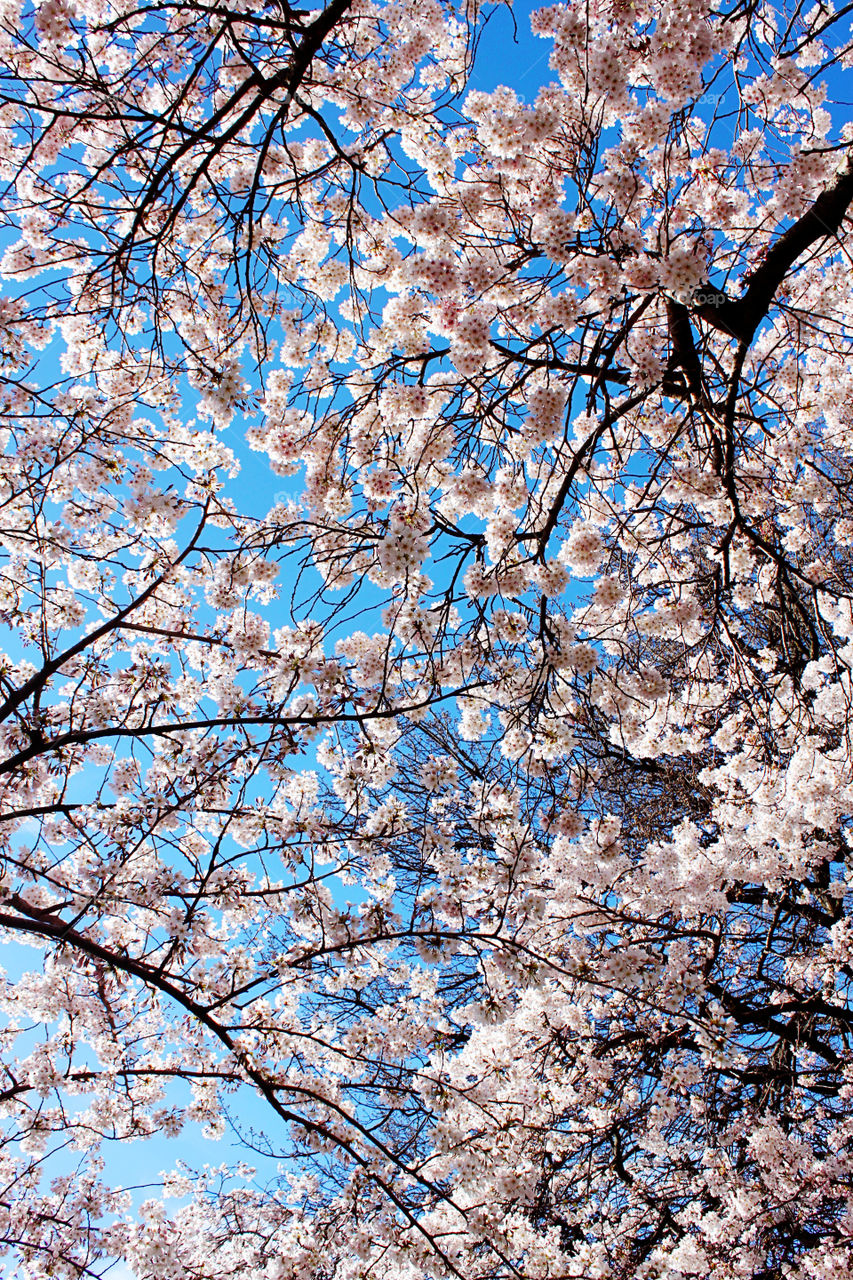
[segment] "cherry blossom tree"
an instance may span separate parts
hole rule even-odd
[[[551,68],[535,100],[467,85],[486,15],[448,0],[332,0],[318,11],[250,0],[48,0],[34,7],[7,2],[0,20],[3,215],[0,841],[3,927],[0,1241],[16,1278],[134,1275],[139,1280],[589,1280],[830,1280],[853,1268],[851,661],[853,657],[853,372],[850,243],[853,157],[843,74],[853,59],[848,5],[648,0],[561,3],[531,15]],[[141,1141],[165,1135],[175,1167],[141,1190],[131,1172]],[[201,1126],[218,1162],[188,1159]]]

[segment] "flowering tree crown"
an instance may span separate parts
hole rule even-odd
[[[853,655],[853,383],[849,233],[853,162],[840,82],[853,51],[844,9],[698,0],[563,2],[532,14],[552,69],[535,99],[466,88],[483,20],[472,7],[430,0],[333,0],[315,11],[253,0],[47,0],[3,9],[0,38],[5,293],[0,303],[2,434],[0,917],[11,959],[2,983],[1,1243],[22,1277],[103,1276],[119,1261],[139,1280],[665,1280],[827,1280],[851,1268],[853,1143],[850,668]],[[178,1166],[140,1199],[115,1172],[115,1146],[198,1126],[213,1140],[231,1127],[257,1165]],[[249,449],[289,488],[270,505],[260,482]]]

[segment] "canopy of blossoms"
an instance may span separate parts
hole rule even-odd
[[[4,0],[0,9],[0,416],[0,918],[6,965],[0,984],[0,1248],[15,1279],[238,1280],[835,1280],[853,1269],[853,753],[853,360],[851,6],[750,0],[569,0],[527,15],[551,67],[535,99],[468,86],[486,15],[459,0],[335,0],[310,11],[281,0]],[[142,1143],[167,1138],[174,1168],[140,1191],[132,1169]],[[218,1162],[190,1159],[201,1126]]]

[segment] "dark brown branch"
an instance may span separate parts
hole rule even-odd
[[[750,343],[759,325],[767,314],[775,293],[796,261],[816,242],[838,234],[844,217],[853,199],[853,157],[832,184],[818,196],[812,205],[772,246],[752,275],[746,294],[739,300],[730,299],[724,292],[703,287],[697,291],[695,313],[714,328],[745,344]]]

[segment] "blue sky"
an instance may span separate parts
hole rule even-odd
[[[503,4],[488,10],[486,25],[479,47],[475,70],[469,82],[469,88],[488,92],[500,85],[510,85],[522,99],[532,100],[542,84],[555,78],[549,66],[549,57],[552,45],[550,41],[533,36],[530,31],[530,15],[543,5],[527,3],[516,4],[511,10]]]

